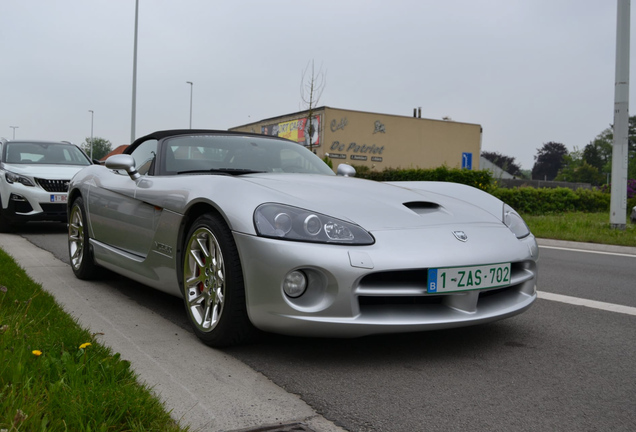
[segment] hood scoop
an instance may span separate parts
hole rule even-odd
[[[402,204],[420,216],[437,212],[442,208],[439,204],[431,202],[422,202],[419,201],[415,202],[407,202]]]

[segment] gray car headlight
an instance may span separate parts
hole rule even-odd
[[[364,245],[374,244],[374,238],[365,230],[358,225],[325,215],[300,208],[280,204],[268,203],[258,207],[254,214],[254,221],[257,233],[261,236],[280,239],[321,243]]]
[[[526,237],[530,234],[530,230],[523,219],[516,211],[506,204],[504,204],[503,209],[503,222],[515,235],[519,239]]]
[[[28,178],[24,176],[8,171],[6,171],[5,176],[6,181],[11,184],[16,183],[14,182],[20,183],[26,186],[34,187],[35,186],[33,182]]]

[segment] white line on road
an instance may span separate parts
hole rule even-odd
[[[636,255],[612,252],[599,251],[593,250],[589,250],[570,248],[551,246],[539,245],[540,248],[563,250],[577,252],[600,254],[619,256],[627,257],[636,258]]]
[[[636,308],[632,307],[608,303],[574,297],[551,293],[541,291],[537,291],[538,297],[542,299],[560,302],[575,305],[583,306],[607,311],[621,313],[636,316]]]

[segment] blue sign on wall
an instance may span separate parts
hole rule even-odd
[[[462,166],[461,164],[462,169],[467,169],[472,170],[472,153],[468,152],[463,152],[462,155]]]

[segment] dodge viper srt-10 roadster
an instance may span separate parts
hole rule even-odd
[[[490,322],[518,314],[529,308],[536,298],[538,248],[536,241],[518,212],[484,191],[460,184],[440,182],[378,182],[355,178],[355,170],[347,164],[338,165],[338,176],[321,159],[302,145],[280,138],[254,134],[206,130],[173,130],[156,132],[136,140],[121,154],[109,157],[104,164],[86,167],[71,179],[68,195],[68,243],[71,266],[78,279],[94,278],[102,267],[183,299],[187,314],[196,335],[206,344],[218,347],[241,343],[259,330],[291,335],[345,337],[451,328]]]

